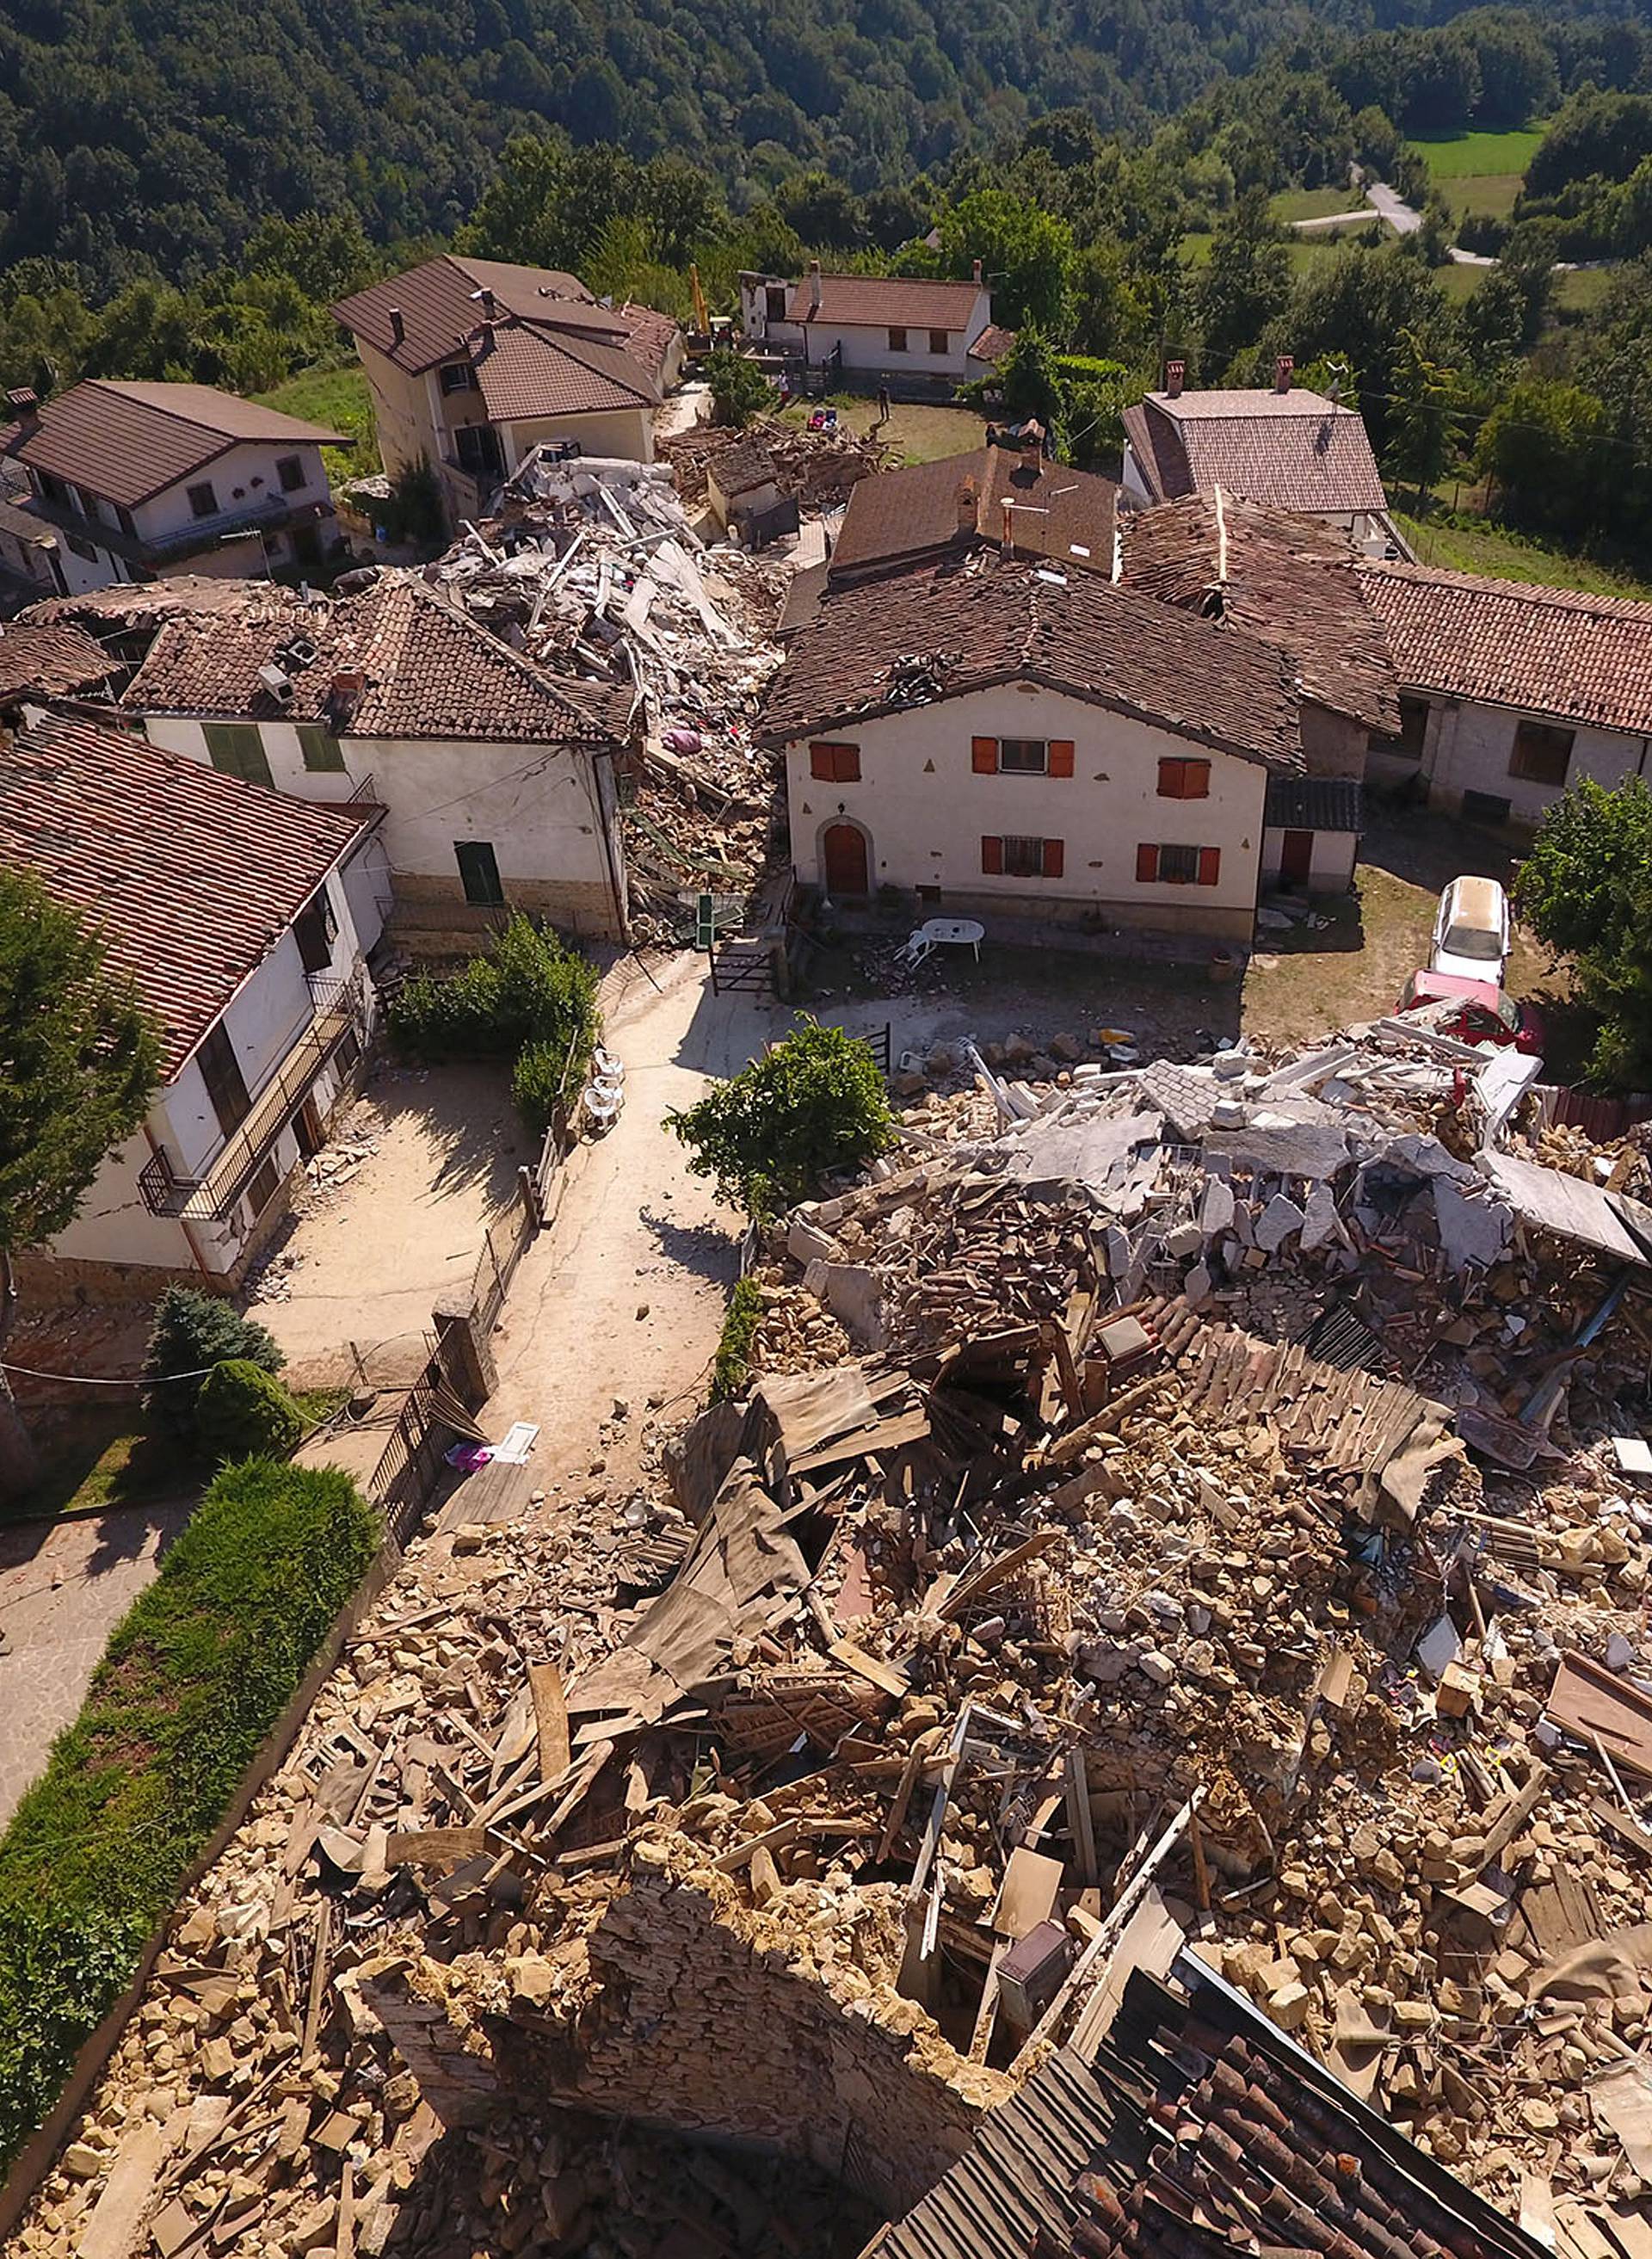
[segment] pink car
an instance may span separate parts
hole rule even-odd
[[[1471,1044],[1489,1042],[1541,1057],[1545,1034],[1540,1014],[1530,1005],[1513,998],[1493,982],[1477,980],[1456,974],[1421,970],[1412,974],[1396,1008],[1401,1015],[1428,1007],[1443,1008],[1429,1011],[1429,1023],[1438,1032]]]

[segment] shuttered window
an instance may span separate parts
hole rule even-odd
[[[1060,878],[1065,873],[1065,843],[1060,839],[1019,835],[983,836],[981,841],[981,868],[984,874],[1030,878]]]
[[[259,726],[255,723],[208,723],[202,724],[207,751],[212,766],[217,771],[269,787],[273,781]]]
[[[858,781],[861,775],[859,747],[852,744],[815,742],[809,746],[811,778],[819,780],[842,782]]]
[[[495,850],[490,843],[470,841],[455,843],[455,852],[466,901],[478,906],[501,906],[505,899]]]
[[[345,767],[338,741],[327,729],[318,724],[298,724],[296,732],[304,767],[307,771],[342,773]]]
[[[1210,763],[1205,759],[1175,758],[1161,759],[1158,765],[1157,796],[1178,799],[1197,799],[1209,796]]]
[[[999,740],[991,737],[976,737],[972,739],[972,766],[975,773],[996,773],[999,766]]]
[[[1176,844],[1142,844],[1136,850],[1136,880],[1140,883],[1217,885],[1220,878],[1221,851],[1214,847],[1201,847]]]

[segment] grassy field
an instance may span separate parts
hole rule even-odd
[[[1583,558],[1576,557],[1492,525],[1470,530],[1425,522],[1395,512],[1395,522],[1421,563],[1510,580],[1575,588],[1599,595],[1652,598],[1652,587]]]
[[[1435,182],[1442,185],[1449,181],[1474,176],[1522,175],[1543,138],[1543,128],[1540,125],[1501,132],[1473,132],[1446,136],[1413,135],[1410,143],[1421,152]]]
[[[1346,182],[1341,185],[1309,189],[1294,189],[1280,192],[1272,198],[1271,207],[1273,216],[1283,224],[1291,224],[1300,220],[1322,217],[1360,208],[1360,194]]]
[[[1591,311],[1604,301],[1614,279],[1615,270],[1610,266],[1575,269],[1559,274],[1555,279],[1554,304],[1557,310],[1577,313]]]
[[[364,372],[357,365],[333,369],[305,371],[260,398],[262,403],[352,438],[356,444],[348,451],[323,449],[323,456],[330,482],[336,486],[351,478],[379,471],[381,467],[371,398]]]
[[[894,447],[897,462],[924,462],[977,448],[984,443],[985,420],[972,410],[951,407],[894,403],[881,436]],[[804,424],[815,404],[836,407],[842,425],[865,435],[878,422],[879,410],[875,399],[838,395],[824,403],[795,403],[783,412],[787,420]]]

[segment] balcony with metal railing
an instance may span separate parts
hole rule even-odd
[[[366,1032],[366,1006],[360,979],[311,974],[309,980],[314,1015],[267,1079],[252,1096],[249,1110],[201,1176],[180,1176],[164,1151],[154,1155],[139,1173],[139,1186],[146,1208],[154,1215],[203,1223],[223,1221],[230,1215],[311,1091],[321,1072],[352,1037],[360,1044]]]

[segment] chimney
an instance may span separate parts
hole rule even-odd
[[[389,309],[389,318],[394,345],[400,347],[405,341],[405,319],[403,311],[399,306]]]
[[[1041,474],[1043,459],[1044,431],[1040,424],[1032,419],[1023,427],[1021,447],[1022,467],[1036,477]]]
[[[1289,392],[1292,388],[1294,364],[1292,357],[1285,355],[1277,357],[1275,367],[1274,387],[1275,392],[1282,395]]]
[[[819,259],[810,259],[808,271],[808,301],[811,312],[819,312],[822,301],[822,289],[821,264]]]
[[[1178,398],[1182,393],[1186,373],[1186,361],[1178,358],[1166,360],[1164,370],[1164,390],[1166,396],[1171,399]]]
[[[1001,501],[1001,531],[1000,551],[1002,556],[1007,559],[1013,553],[1014,543],[1013,517],[1013,503],[1008,496]]]
[[[491,288],[484,287],[480,290],[480,298],[485,321],[491,322],[495,318],[496,310],[495,295]]]
[[[5,396],[6,404],[12,418],[25,429],[32,428],[39,421],[39,405],[38,395],[33,389],[25,388],[9,391]]]
[[[958,532],[961,535],[974,535],[978,526],[978,493],[972,479],[965,478],[958,484],[955,495]]]
[[[366,670],[359,668],[335,668],[331,678],[329,702],[332,717],[336,723],[341,724],[352,718],[364,695],[367,686]]]
[[[983,264],[981,260],[978,258],[972,260],[972,281],[977,287],[981,286],[983,280]]]

